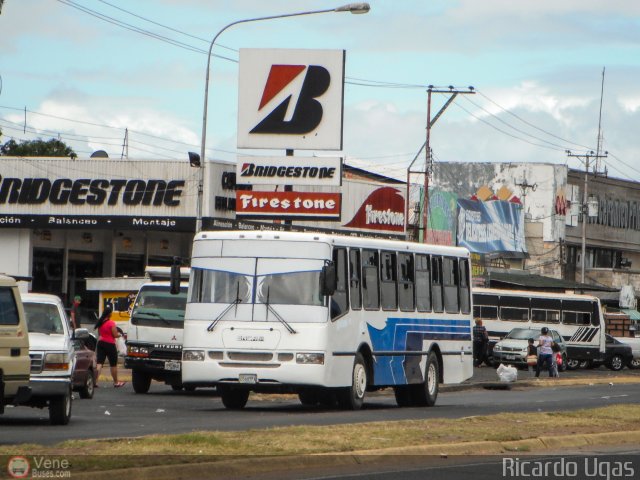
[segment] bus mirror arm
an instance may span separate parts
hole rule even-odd
[[[336,290],[337,286],[337,281],[335,264],[332,262],[330,262],[325,265],[322,268],[320,276],[320,285],[321,291],[320,293],[324,296],[330,296],[334,294]]]

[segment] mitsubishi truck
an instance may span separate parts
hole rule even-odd
[[[184,317],[187,299],[189,268],[180,268],[181,279],[179,293],[171,294],[170,267],[147,267],[145,271],[150,280],[141,286],[132,309],[127,332],[127,351],[124,361],[125,368],[131,369],[133,390],[140,395],[149,391],[152,380],[163,382],[177,391],[182,389],[193,390],[195,386],[182,385],[181,364]]]

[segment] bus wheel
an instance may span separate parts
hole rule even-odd
[[[565,363],[567,369],[570,370],[575,370],[579,368],[581,363],[579,360],[573,359],[567,359]]]
[[[394,391],[396,402],[399,407],[407,407],[412,406],[411,390],[409,385],[398,386],[394,387]]]
[[[221,390],[219,387],[222,402],[224,406],[228,409],[236,410],[243,409],[247,402],[249,397],[250,391],[246,389],[222,388]]]
[[[438,395],[439,383],[439,365],[438,360],[434,352],[430,352],[427,359],[425,377],[426,377],[424,383],[412,387],[411,397],[413,401],[412,403],[417,406],[434,406]]]
[[[367,383],[367,371],[364,359],[361,353],[357,353],[355,357],[352,373],[352,383],[351,387],[340,389],[338,395],[338,403],[341,408],[351,410],[358,410],[363,406]]]
[[[148,393],[150,387],[151,381],[151,375],[138,371],[134,370],[132,372],[132,382],[133,388],[135,393],[140,394],[144,394]]]

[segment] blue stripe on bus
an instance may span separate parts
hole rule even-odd
[[[368,324],[368,329],[372,344],[374,356],[376,351],[422,351],[424,340],[448,340],[471,341],[471,320],[428,319],[414,318],[388,318],[384,328],[380,330]],[[419,383],[423,374],[419,368],[420,357],[406,356],[385,356],[375,358],[374,367],[374,381],[376,385],[400,385],[410,383]]]

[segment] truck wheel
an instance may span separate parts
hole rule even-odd
[[[433,351],[428,356],[426,365],[425,378],[426,376],[424,383],[412,386],[411,396],[413,405],[418,406],[434,406],[438,395],[439,385],[439,365],[437,357]]]
[[[71,388],[69,388],[66,394],[62,396],[52,398],[49,402],[49,414],[51,425],[67,425],[71,419],[72,399]]]
[[[305,389],[298,392],[298,396],[300,401],[302,405],[309,406],[316,406],[319,402],[319,397],[317,391],[310,389]]]
[[[83,386],[79,391],[80,398],[87,399],[92,399],[94,395],[95,387],[95,382],[94,373],[91,369],[87,373],[87,377]]]
[[[624,365],[623,358],[619,355],[614,355],[610,360],[607,365],[608,368],[614,371],[619,371],[623,369]]]
[[[220,392],[221,399],[224,406],[228,409],[234,410],[238,410],[243,409],[246,405],[250,392],[249,390],[245,389],[223,388]]]
[[[341,408],[349,410],[358,410],[362,408],[364,400],[366,389],[368,382],[367,375],[367,371],[364,359],[361,353],[357,353],[354,359],[354,363],[352,371],[351,382],[351,387],[341,388],[338,391],[338,403]]]
[[[151,375],[141,372],[134,370],[132,372],[132,383],[135,393],[140,394],[144,394],[148,393],[150,387],[151,381]]]

